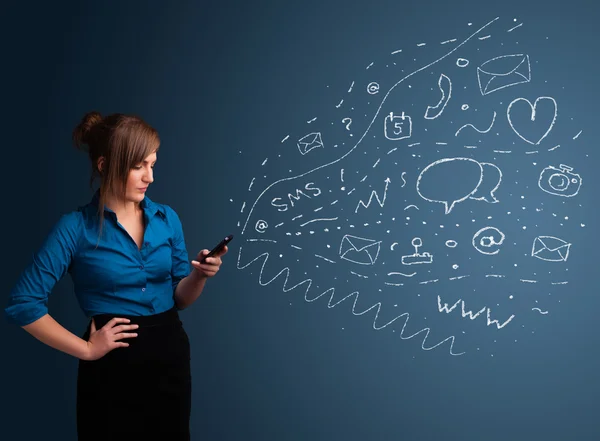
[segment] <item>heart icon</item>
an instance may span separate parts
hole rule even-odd
[[[557,106],[556,101],[551,97],[547,97],[543,96],[537,98],[533,104],[528,100],[524,98],[518,98],[514,100],[508,105],[507,110],[507,115],[508,121],[511,127],[516,134],[522,139],[527,142],[531,144],[536,145],[540,144],[543,139],[547,136],[552,129],[555,123],[557,116]],[[548,128],[541,138],[536,142],[531,141],[526,138],[518,132],[513,123],[511,119],[511,109],[514,104],[520,101],[523,101],[528,104],[531,110],[531,121],[534,122],[536,121],[536,111],[538,103],[543,100],[548,100],[552,103],[554,110],[554,115],[550,123]]]

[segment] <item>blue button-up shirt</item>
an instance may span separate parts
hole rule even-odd
[[[5,313],[9,322],[22,326],[33,322],[48,313],[48,297],[56,283],[68,272],[71,276],[76,297],[87,318],[100,313],[131,315],[146,315],[162,313],[175,305],[173,295],[178,284],[191,270],[180,219],[171,207],[153,202],[146,196],[140,204],[144,211],[146,228],[141,249],[118,221],[114,212],[106,207],[101,237],[98,243],[100,222],[98,212],[99,192],[97,191],[90,203],[61,217],[20,277],[11,291]]]

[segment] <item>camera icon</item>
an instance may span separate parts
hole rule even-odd
[[[560,164],[559,168],[549,166],[543,169],[538,180],[538,186],[544,191],[550,194],[565,197],[572,197],[578,194],[582,183],[580,175],[576,173],[572,173],[573,168],[564,164]]]

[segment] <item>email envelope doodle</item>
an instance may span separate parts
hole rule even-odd
[[[532,250],[531,255],[542,260],[554,262],[566,262],[568,258],[571,244],[561,239],[550,236],[540,236],[535,238]]]
[[[324,147],[321,135],[321,133],[317,132],[315,133],[311,133],[302,137],[302,138],[298,140],[297,146],[301,154],[304,155],[308,153],[312,150],[318,148],[322,148]]]
[[[373,239],[368,239],[345,234],[342,239],[339,251],[340,258],[357,264],[366,265],[374,265],[380,252],[381,242]]]
[[[232,200],[239,204],[240,235],[237,268],[258,281],[266,295],[280,294],[289,296],[291,308],[300,301],[348,312],[335,315],[342,330],[349,320],[360,320],[372,341],[390,342],[372,331],[398,336],[398,346],[380,350],[412,357],[442,351],[451,356],[510,356],[512,348],[539,336],[540,323],[561,312],[560,299],[569,293],[569,267],[577,257],[577,234],[583,226],[584,167],[586,130],[581,127],[575,112],[553,96],[553,88],[567,89],[545,78],[554,59],[540,61],[540,54],[550,54],[546,37],[523,32],[527,25],[508,17],[491,17],[489,21],[458,26],[447,39],[438,41],[421,34],[412,42],[381,39],[384,47],[377,57],[355,50],[365,67],[327,82],[326,87],[335,94],[327,106],[320,104],[310,114],[281,119],[281,131],[271,136],[271,146],[262,142],[254,167],[248,166],[248,182]]]
[[[512,54],[495,57],[483,63],[477,69],[477,76],[481,93],[483,96],[502,89],[531,81],[531,69],[529,56],[525,54]]]

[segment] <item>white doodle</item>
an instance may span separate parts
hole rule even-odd
[[[374,265],[380,252],[381,241],[346,234],[343,237],[340,244],[339,253],[340,258],[356,264],[365,265]]]
[[[464,68],[468,66],[470,61],[464,58],[458,58],[456,62],[456,65],[461,68]]]
[[[352,119],[348,117],[346,117],[342,119],[342,123],[346,125],[345,126],[346,130],[350,130],[350,126],[352,122]]]
[[[427,201],[445,204],[445,214],[449,214],[457,203],[461,202],[469,198],[490,203],[494,203],[498,202],[494,194],[501,184],[502,178],[502,173],[498,167],[490,163],[482,163],[470,158],[458,157],[453,158],[444,158],[436,161],[430,164],[423,169],[417,178],[416,189],[420,197]],[[423,183],[423,178],[432,170],[437,169],[436,172],[440,178],[456,175],[457,171],[451,168],[455,166],[462,166],[469,163],[474,168],[472,188],[465,194],[463,192],[447,200],[427,194],[432,189],[423,189],[422,186],[427,185],[427,180],[432,182],[434,189],[439,188],[438,181],[433,178],[434,177],[425,179],[426,184]],[[480,187],[484,181],[484,177],[486,181],[480,192]],[[486,194],[480,194],[484,189]],[[448,170],[447,166],[452,166]]]
[[[411,315],[407,312],[398,315],[384,324],[379,324],[378,320],[381,309],[381,302],[378,302],[358,313],[356,309],[360,294],[359,291],[354,291],[334,303],[335,293],[335,287],[327,289],[313,298],[309,298],[308,295],[313,283],[312,279],[308,278],[288,288],[288,282],[290,274],[290,268],[286,267],[279,271],[271,280],[263,281],[263,272],[269,258],[269,253],[265,252],[259,255],[244,265],[240,265],[242,247],[240,247],[236,266],[239,270],[244,269],[259,259],[264,258],[261,267],[258,278],[258,283],[262,286],[266,286],[273,282],[284,273],[285,275],[282,291],[286,293],[293,290],[302,285],[306,285],[304,296],[305,302],[313,302],[326,295],[329,294],[329,299],[327,304],[328,308],[333,308],[348,299],[354,297],[352,312],[354,316],[361,316],[372,310],[375,310],[375,316],[373,322],[373,329],[380,330],[385,328],[395,322],[399,319],[404,317],[405,321],[400,332],[400,338],[403,340],[408,340],[413,338],[420,334],[424,334],[420,349],[427,351],[432,350],[442,345],[447,342],[450,342],[449,355],[457,356],[465,354],[465,352],[454,353],[453,351],[455,340],[455,336],[450,336],[431,346],[425,346],[432,328],[426,327],[410,335],[404,335]]]
[[[449,248],[456,248],[458,244],[459,243],[455,240],[447,240],[445,243],[445,245]]]
[[[379,84],[375,82],[372,82],[368,84],[367,88],[367,92],[370,94],[376,94],[379,92],[379,88],[380,88]]]
[[[407,274],[399,272],[390,272],[386,275],[390,276],[391,275],[400,275],[404,277],[412,277],[418,273],[416,272],[414,272],[410,274]]]
[[[544,192],[554,195],[565,197],[571,197],[576,196],[579,192],[582,182],[581,176],[576,173],[572,173],[573,168],[564,164],[560,164],[559,168],[549,166],[543,169],[539,176],[538,185]]]
[[[336,262],[323,256],[316,254],[315,253],[315,257],[319,258],[326,261],[330,263],[336,263]]]
[[[316,148],[323,148],[324,146],[322,141],[322,137],[320,132],[314,132],[306,135],[297,141],[297,145],[299,150],[302,155],[304,155]]]
[[[541,314],[544,315],[548,314],[548,311],[543,311],[539,308],[537,307],[532,308],[533,311],[537,311]]]
[[[368,200],[366,204],[360,199],[355,209],[356,214],[360,206],[367,208],[369,207],[374,197],[376,199],[380,207],[384,207],[385,202],[387,194],[388,186],[391,181],[389,177],[385,179],[385,185],[382,198],[381,200],[375,190],[372,191]]]
[[[438,80],[438,86],[440,90],[442,95],[439,102],[434,106],[428,106],[425,113],[424,118],[432,120],[438,118],[442,114],[448,103],[451,98],[452,88],[452,83],[449,77],[443,74],[441,74]]]
[[[497,114],[494,110],[492,121],[487,129],[481,130],[475,127],[473,124],[469,123],[462,126],[455,132],[455,137],[457,137],[460,132],[464,129],[468,127],[472,128],[479,133],[484,134],[488,133],[492,128],[494,125],[496,118]]]
[[[433,262],[433,255],[427,252],[421,254],[417,251],[422,245],[422,239],[418,237],[414,237],[411,242],[415,249],[415,253],[410,255],[405,255],[401,257],[401,262],[403,265],[424,264],[429,264]]]
[[[529,55],[523,54],[512,54],[510,55],[504,55],[495,57],[481,64],[477,69],[477,75],[480,91],[482,95],[487,95],[491,93],[502,89],[520,84],[531,82],[531,69]]]
[[[475,320],[480,315],[487,311],[487,326],[494,324],[497,326],[497,329],[501,329],[511,322],[515,316],[514,314],[501,324],[495,319],[491,319],[491,312],[490,308],[486,307],[481,308],[479,311],[475,312],[465,309],[465,302],[461,299],[455,302],[450,308],[447,302],[442,307],[442,302],[440,294],[437,297],[438,304],[438,308],[439,312],[444,312],[448,314],[452,312],[460,303],[461,305],[461,313],[463,318],[467,317],[471,320]]]
[[[507,30],[507,32],[511,32],[516,29],[522,26],[524,24],[522,23],[519,24]]]
[[[566,262],[568,258],[571,246],[571,244],[562,239],[551,236],[539,236],[534,239],[531,255],[532,256],[545,261],[556,262]]]
[[[300,225],[302,227],[303,227],[308,224],[311,223],[319,221],[333,221],[338,219],[338,217],[333,217],[335,218],[325,218],[313,219],[305,222]]]
[[[411,117],[407,115],[406,116],[404,111],[400,116],[392,114],[394,112],[390,112],[386,117],[384,121],[384,134],[387,139],[392,140],[399,140],[409,138],[412,136],[412,121]]]
[[[250,211],[246,220],[246,224],[244,224],[243,231],[245,231],[246,225],[250,221],[254,220],[257,218],[252,218],[251,216],[255,209],[257,203],[263,194],[275,185],[276,185],[282,182],[295,179],[302,178],[302,176],[306,176],[307,174],[312,173],[325,167],[329,166],[342,160],[355,149],[362,141],[364,139],[370,134],[373,135],[373,131],[371,130],[370,130],[373,124],[377,123],[378,126],[380,121],[381,120],[377,121],[378,114],[382,119],[387,115],[380,115],[383,103],[384,103],[389,95],[393,88],[397,86],[404,81],[406,84],[406,80],[414,75],[419,72],[429,68],[430,67],[438,61],[446,57],[458,48],[455,47],[454,49],[447,54],[442,57],[434,62],[422,67],[422,68],[410,73],[408,76],[406,76],[398,82],[390,89],[388,91],[382,98],[381,103],[377,109],[377,111],[374,116],[373,118],[367,126],[364,132],[363,132],[356,137],[360,137],[357,142],[354,143],[354,145],[348,145],[344,150],[344,154],[333,161],[332,161],[328,163],[322,164],[317,167],[312,167],[310,170],[301,172],[301,173],[296,172],[294,176],[289,176],[285,178],[277,180],[276,182],[273,182],[265,188],[265,189],[257,198],[252,206],[249,205]],[[392,118],[387,117],[392,121],[388,121],[388,125],[389,124],[387,128],[390,129],[388,134],[392,136],[393,137],[395,137],[399,135],[403,136],[407,134],[412,134],[412,124],[410,120],[410,117],[405,114],[402,115],[405,117],[404,121],[404,125],[402,128],[402,133],[396,128],[394,123],[398,122],[402,122],[402,118],[401,116],[397,116],[394,118],[394,114],[391,113]],[[352,249],[348,249],[348,254],[344,257],[346,258],[350,258],[350,261],[354,261],[354,263],[359,263],[365,265],[373,265],[378,257],[378,246],[371,249],[375,252],[375,254],[359,255],[364,258],[366,259],[364,261],[360,261],[355,257],[357,256],[352,254]],[[480,169],[482,175],[484,174],[486,175],[485,180],[483,177],[479,180],[482,181],[486,180],[485,181],[487,182],[487,176],[490,174],[496,173],[496,174],[501,176],[501,173],[499,168],[493,165],[493,164],[488,167],[486,167],[484,162],[483,164],[485,165],[479,165],[479,171]],[[369,204],[375,197],[381,207],[383,205],[382,203],[385,199],[385,191],[382,198],[378,197],[377,193],[373,192],[369,201]],[[343,172],[343,170],[340,175],[340,180],[342,180],[342,182],[347,181],[353,181],[354,175],[347,174],[348,178],[344,180]],[[414,157],[421,157],[422,152],[426,150],[424,149],[414,149],[415,154],[411,155]],[[433,279],[432,276],[435,277],[434,275],[430,275],[430,280],[423,281],[425,282],[419,282],[418,280],[415,282],[422,283],[437,283],[434,281],[440,280],[444,280],[442,279]],[[387,166],[384,162],[383,160],[377,170],[377,172],[378,172]],[[497,181],[492,184],[495,184],[494,188],[495,189],[489,193],[493,193],[498,187],[499,182],[496,182],[500,180],[499,178]],[[478,188],[481,187],[480,190],[486,190],[487,193],[487,186],[485,187],[481,186],[481,181],[477,185]],[[476,192],[471,192],[473,193],[468,196],[476,196],[472,199],[478,198],[477,197],[481,197],[479,193],[477,195]],[[429,334],[429,330],[428,329],[424,329],[418,332],[422,333],[425,334],[425,333]],[[480,31],[485,28],[483,27],[470,37],[468,38],[476,37],[477,32],[481,32]],[[419,247],[421,246],[420,244],[416,244],[416,249],[417,253],[415,254],[418,254]],[[399,103],[403,106],[410,106],[410,103]],[[325,294],[329,295],[332,291],[333,290],[329,290],[321,295]],[[333,294],[330,300],[330,305],[334,302],[333,298]],[[452,204],[448,203],[447,210],[448,208],[452,209]],[[428,350],[427,344],[423,345],[423,349]],[[452,340],[445,339],[447,340],[444,341],[450,341],[454,344],[454,339],[452,336]],[[464,44],[466,40],[461,43],[457,45],[459,47]],[[373,173],[369,173],[370,180],[373,176]],[[322,201],[324,202],[317,204],[320,205],[324,205],[326,201]],[[320,259],[324,256],[314,255]],[[353,185],[351,184],[341,184],[343,185],[347,185],[351,187]],[[360,187],[357,186],[357,192],[360,191]],[[430,111],[429,115],[433,115],[433,111]],[[305,153],[309,153],[307,152],[311,150],[305,149]],[[395,157],[390,156],[389,158],[393,160]],[[406,182],[406,180],[402,179],[404,183],[403,187]],[[487,198],[493,201],[494,200],[493,196],[492,198]],[[403,338],[408,338],[405,333]],[[366,208],[367,204],[361,204]],[[393,129],[397,129],[395,131],[396,133],[392,132]],[[281,272],[275,277],[277,277],[282,274]],[[482,169],[487,168],[489,169],[489,171],[485,170]],[[312,208],[307,205],[306,204],[306,208]],[[428,213],[422,211],[423,215]],[[358,175],[360,176],[356,176],[356,178],[358,178],[363,175]],[[306,296],[307,301],[312,301],[314,300],[309,300]],[[405,107],[405,109],[409,109],[411,108],[409,107]],[[356,293],[356,298],[358,298],[358,293]],[[373,309],[376,307],[374,306],[369,309]],[[407,112],[407,113],[411,111],[409,110],[405,111]],[[339,202],[343,202],[342,198]],[[379,312],[379,308],[377,308],[377,312]],[[304,284],[303,287],[306,287],[306,284]],[[488,23],[488,25],[492,23],[494,20],[492,22]],[[356,207],[360,207],[360,202],[358,206]],[[353,309],[353,313],[355,313],[356,315],[356,313]],[[359,313],[363,315],[364,312]],[[407,315],[402,316],[406,318]],[[396,120],[395,121],[391,119],[393,118]],[[328,141],[329,137],[325,140]],[[462,283],[460,282],[453,282],[456,283]],[[417,334],[412,334],[414,335],[410,337],[412,337]],[[353,227],[355,226],[351,225],[349,226]],[[344,237],[349,237],[349,235],[348,235]],[[427,253],[422,254],[425,255],[429,253]],[[339,302],[335,303],[339,305]],[[326,135],[325,131],[323,134]],[[356,127],[354,126],[354,124],[352,128]],[[376,147],[379,149],[379,146]],[[281,170],[282,172],[285,170]],[[291,175],[291,171],[290,169],[290,173]],[[333,218],[329,218],[327,219],[331,219]],[[241,249],[240,247],[240,251],[241,253]],[[356,250],[354,251],[358,251],[360,250]],[[347,260],[349,259],[345,259],[343,260]],[[261,268],[261,272],[262,274],[262,270]],[[287,278],[286,276],[286,280],[287,282]],[[361,297],[362,301],[363,297]],[[356,305],[356,301],[355,299],[355,303]],[[456,39],[452,40],[455,41]],[[322,147],[322,144],[321,146],[318,147]],[[453,59],[456,60],[456,58]],[[318,118],[321,119],[321,117]],[[376,136],[379,137],[379,135]],[[429,143],[429,141],[426,142]],[[402,152],[402,150],[399,151]],[[270,159],[273,160],[273,158]],[[251,203],[251,201],[248,202]],[[324,230],[327,231],[327,229]],[[414,242],[413,245],[415,245]],[[371,275],[368,276],[371,277]],[[413,323],[413,321],[410,322]],[[438,74],[439,76],[439,71]],[[414,88],[414,83],[413,86]],[[446,109],[448,108],[447,106]],[[480,164],[482,163],[477,163]],[[346,195],[341,195],[344,196]],[[238,261],[239,263],[239,258]],[[266,263],[266,258],[265,261]],[[240,266],[239,264],[238,267]],[[263,267],[264,269],[264,264]],[[466,277],[468,276],[463,276]],[[260,277],[259,280],[260,282]]]
[[[499,253],[500,249],[498,247],[502,245],[505,239],[505,234],[497,228],[493,227],[484,227],[477,231],[472,238],[472,246],[479,252],[486,255],[495,255]]]
[[[546,96],[542,96],[537,98],[533,104],[525,98],[516,98],[507,106],[507,116],[509,124],[515,133],[522,139],[528,143],[534,145],[539,145],[542,141],[550,132],[554,126],[557,118],[557,104],[554,98]],[[533,124],[536,120],[537,112],[537,107],[540,102],[545,102],[548,101],[553,105],[553,117],[547,129],[540,139],[536,141],[531,141],[521,134],[515,127],[511,117],[511,112],[515,104],[523,102],[527,104],[531,112],[531,121]]]
[[[268,227],[268,223],[264,220],[259,220],[256,222],[255,229],[256,231],[260,233],[264,233]]]

